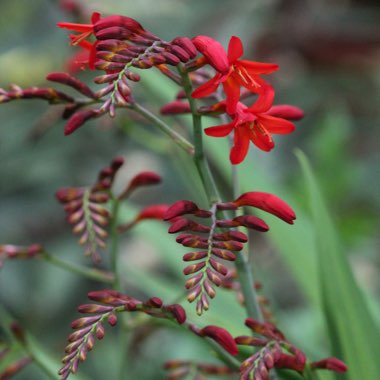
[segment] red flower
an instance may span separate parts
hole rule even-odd
[[[270,115],[270,111],[271,103],[267,101],[259,101],[249,108],[239,101],[236,107],[236,112],[233,121],[227,124],[206,128],[205,133],[210,136],[217,137],[225,137],[234,131],[234,144],[230,153],[230,159],[232,164],[238,164],[242,162],[247,155],[250,141],[251,141],[259,148],[264,151],[269,151],[274,147],[274,143],[271,134],[287,134],[293,132],[295,128],[294,124],[288,120]]]
[[[249,91],[256,93],[261,97],[268,97],[273,99],[273,92],[267,90],[268,84],[259,76],[262,74],[269,74],[278,69],[278,65],[269,63],[263,63],[238,59],[243,55],[243,48],[241,40],[237,37],[233,36],[230,40],[227,54],[220,43],[206,36],[196,36],[192,41],[197,48],[206,58],[209,64],[213,66],[218,72],[213,78],[196,89],[191,95],[195,98],[200,98],[205,97],[215,92],[220,83],[222,84],[226,95],[227,111],[230,114],[235,112],[235,109],[240,98],[240,86],[246,87]]]
[[[95,50],[96,42],[92,43],[86,39],[94,33],[94,24],[100,20],[100,13],[94,11],[91,18],[91,24],[83,24],[63,22],[57,23],[58,27],[67,29],[73,31],[80,33],[76,35],[70,35],[71,43],[73,45],[82,47],[85,51],[77,54],[69,62],[69,66],[74,72],[78,67],[82,67],[83,65],[88,63],[90,69],[94,70],[95,68],[96,48]]]

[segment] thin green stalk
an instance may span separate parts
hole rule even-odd
[[[180,66],[179,71],[182,77],[185,92],[191,108],[193,120],[194,138],[194,143],[195,149],[194,160],[206,192],[210,205],[221,200],[212,174],[210,170],[206,159],[203,152],[201,115],[197,111],[196,101],[191,97],[192,85],[188,73]],[[260,311],[254,286],[253,276],[247,260],[243,254],[237,254],[235,263],[238,274],[242,292],[245,300],[245,305],[248,316],[261,321],[263,319]]]
[[[41,256],[42,259],[49,263],[67,271],[73,273],[77,274],[90,279],[105,283],[112,284],[114,280],[113,277],[114,277],[112,273],[105,272],[94,268],[89,268],[64,261],[57,257],[52,255],[47,252],[43,252]]]
[[[194,153],[194,146],[182,136],[171,128],[171,127],[147,109],[138,103],[133,103],[129,108],[135,111],[141,115],[146,119],[152,122],[173,140],[177,145],[188,153],[188,154],[193,155]]]
[[[257,300],[257,296],[255,290],[255,283],[253,274],[249,260],[246,254],[242,251],[241,253],[236,256],[235,264],[239,277],[242,292],[246,301],[247,315],[263,323],[264,318],[260,307]],[[236,165],[232,165],[232,178],[233,198],[235,199],[240,196],[240,186],[238,174],[238,170]],[[232,146],[233,142],[232,138],[230,138],[230,145]]]
[[[205,190],[207,196],[211,205],[220,200],[217,187],[211,172],[207,161],[204,156],[202,133],[203,135],[201,116],[198,112],[195,100],[191,97],[192,89],[192,85],[187,72],[180,65],[178,69],[182,79],[185,93],[191,109],[193,125],[193,130],[194,146],[195,150],[194,155],[194,162],[196,166]]]
[[[119,209],[120,205],[120,201],[115,198],[112,205],[112,218],[110,230],[111,232],[111,246],[110,250],[111,264],[111,268],[113,275],[113,280],[112,284],[114,289],[119,291],[121,288],[120,278],[118,270],[118,233],[117,226]]]

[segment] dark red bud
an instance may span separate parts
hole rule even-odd
[[[345,363],[338,359],[334,357],[330,357],[319,361],[311,363],[311,368],[327,369],[330,370],[340,373],[346,372],[348,368],[347,367]]]
[[[66,73],[62,72],[53,72],[48,74],[46,78],[47,80],[63,84],[71,87],[77,90],[77,91],[90,98],[95,98],[95,95],[93,91],[84,83],[72,76]]]
[[[161,107],[160,112],[163,115],[175,115],[179,114],[190,113],[191,109],[189,104],[190,103],[177,100],[168,103]]]
[[[200,209],[198,207],[194,202],[185,200],[180,200],[182,201],[178,201],[171,206],[169,208],[165,214],[164,216],[164,220],[169,220],[175,217],[187,214],[193,214]]]
[[[177,304],[173,304],[166,307],[166,311],[167,310],[172,313],[175,318],[179,324],[183,324],[186,320],[186,313],[184,309],[181,305]]]
[[[120,15],[114,15],[106,17],[101,19],[94,24],[94,29],[95,33],[101,30],[112,27],[119,27],[128,30],[132,33],[141,34],[144,30],[143,26],[132,18]]]
[[[215,341],[228,352],[234,356],[238,354],[238,349],[236,344],[233,338],[229,332],[221,327],[211,325],[201,329],[201,336],[205,336],[210,338]]]
[[[101,116],[102,114],[103,113],[96,109],[87,109],[89,110],[85,110],[79,111],[73,114],[68,121],[64,129],[64,135],[68,135],[72,133],[80,127],[86,122],[91,119]]]
[[[193,43],[189,38],[185,37],[178,37],[171,41],[172,44],[180,46],[181,48],[185,50],[190,57],[192,59],[196,57],[197,53],[196,47],[195,47]]]

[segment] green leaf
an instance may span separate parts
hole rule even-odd
[[[318,272],[322,302],[324,306],[324,312],[328,328],[333,354],[345,361],[349,368],[348,373],[338,378],[352,380],[362,379],[371,380],[378,380],[380,375],[380,362],[376,358],[380,352],[380,336],[378,328],[370,313],[364,297],[356,282],[347,258],[343,251],[336,231],[307,158],[301,151],[297,151],[296,155],[300,163],[308,186],[310,206],[313,218],[316,238]]]

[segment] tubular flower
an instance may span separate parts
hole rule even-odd
[[[195,98],[200,98],[208,96],[215,92],[219,85],[222,84],[226,95],[226,101],[227,111],[229,114],[234,113],[240,98],[240,87],[242,86],[250,91],[259,95],[260,102],[265,101],[260,98],[267,97],[273,100],[273,91],[268,91],[268,84],[259,76],[262,74],[270,74],[278,69],[278,65],[269,63],[264,63],[239,59],[243,54],[243,46],[241,41],[237,36],[232,36],[229,43],[227,55],[220,43],[206,36],[197,36],[192,40],[197,49],[205,56],[209,64],[213,66],[217,71],[216,75],[211,79],[193,91],[192,96]]]
[[[234,131],[234,144],[230,153],[230,160],[232,164],[238,164],[242,162],[247,155],[250,141],[254,143],[258,148],[264,151],[269,151],[274,147],[274,143],[271,134],[287,134],[293,132],[295,128],[294,124],[286,119],[270,115],[270,104],[262,104],[258,107],[256,102],[250,109],[240,102],[236,106],[236,113],[233,121],[227,124],[206,128],[205,133],[210,136],[217,137],[225,137]],[[303,112],[294,106],[297,111],[296,117]],[[284,116],[289,116],[285,111]]]
[[[100,13],[94,11],[91,18],[91,24],[80,24],[76,23],[60,22],[56,25],[61,28],[67,29],[73,31],[80,33],[76,35],[70,35],[71,44],[83,48],[84,50],[72,58],[69,63],[70,67],[74,65],[73,69],[76,70],[75,64],[78,63],[79,67],[84,64],[88,63],[90,69],[95,70],[96,47],[96,42],[92,43],[86,39],[94,34],[94,26],[100,19]]]

